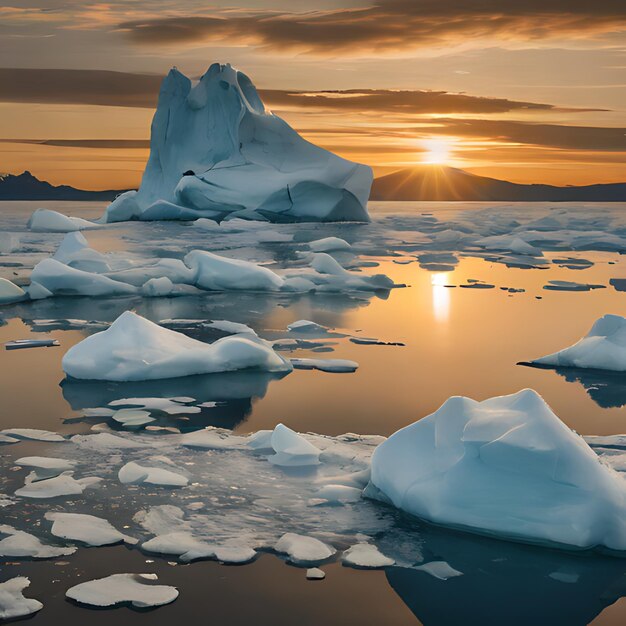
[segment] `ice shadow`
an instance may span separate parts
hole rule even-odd
[[[579,554],[529,546],[429,528],[424,531],[422,549],[425,562],[444,561],[463,574],[443,581],[419,570],[395,566],[386,570],[387,582],[424,626],[492,625],[525,626],[529,624],[548,624],[552,626],[575,626],[588,624],[607,607],[626,594],[626,576],[622,559],[587,553]]]
[[[584,368],[562,367],[555,367],[527,362],[521,362],[517,364],[540,369],[548,369],[564,377],[567,382],[579,382],[593,401],[602,408],[619,408],[626,405],[626,377],[623,372],[614,372],[607,370]]]
[[[60,383],[63,396],[73,410],[80,411],[88,408],[105,407],[112,401],[128,398],[157,398],[190,397],[195,399],[194,406],[204,403],[215,403],[215,406],[201,407],[200,413],[186,414],[184,421],[177,415],[160,416],[154,425],[174,426],[184,432],[197,430],[209,425],[232,429],[244,421],[250,415],[254,401],[264,397],[271,381],[283,378],[287,373],[272,373],[250,370],[243,371],[220,373],[150,381],[130,382],[86,381],[67,378]]]

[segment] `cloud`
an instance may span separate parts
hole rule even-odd
[[[598,0],[592,3],[587,0],[456,0],[376,0],[370,5],[322,11],[290,12],[235,10],[153,17],[124,21],[118,26],[137,42],[145,44],[180,44],[186,42],[213,42],[230,45],[252,44],[273,51],[288,51],[329,56],[340,54],[390,54],[405,56],[416,50],[425,48],[459,46],[470,48],[490,40],[497,40],[500,44],[562,39],[586,38],[619,32],[626,27],[626,14],[621,0]]]
[[[0,102],[14,102],[79,104],[155,108],[162,76],[97,70],[73,70],[0,68]],[[301,110],[307,110],[402,113],[407,114],[489,114],[516,111],[548,111],[557,109],[553,105],[496,98],[480,97],[443,91],[375,89],[309,92],[266,89],[259,92],[268,107],[292,107]]]

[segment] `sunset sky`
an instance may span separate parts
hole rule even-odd
[[[422,163],[442,163],[481,174],[521,182],[579,184],[626,181],[626,10],[623,0],[284,0],[122,0],[91,4],[82,0],[12,0],[0,7],[0,172],[15,173],[28,169],[42,179],[92,189],[137,187],[148,152],[149,127],[161,78],[172,65],[196,79],[214,62],[229,62],[251,76],[269,109],[281,116],[308,139],[353,160],[371,164],[379,174]]]

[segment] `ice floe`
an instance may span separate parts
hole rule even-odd
[[[122,542],[132,545],[137,544],[137,539],[124,534],[119,531],[105,519],[86,514],[55,512],[50,511],[45,514],[45,519],[52,522],[51,533],[55,536],[60,538],[83,543],[92,546],[99,546],[110,545]]]
[[[252,368],[270,372],[288,372],[291,368],[290,364],[276,353],[267,342],[247,334],[224,337],[210,345],[190,338],[178,332],[161,327],[127,310],[107,330],[92,335],[70,349],[63,358],[62,365],[67,375],[77,379],[125,381],[151,380],[220,372],[234,371]]]
[[[14,494],[25,498],[40,499],[45,499],[66,496],[72,496],[82,494],[84,490],[98,483],[102,479],[95,477],[88,477],[80,479],[74,479],[71,472],[67,472],[57,476],[43,480],[27,483],[22,487],[16,490]]]
[[[381,498],[418,517],[444,525],[531,542],[559,544],[582,548],[604,547],[615,550],[626,550],[626,480],[600,461],[583,439],[565,426],[536,392],[525,390],[513,395],[493,398],[481,402],[459,397],[451,398],[433,414],[399,431],[378,447],[372,458],[370,495]]]
[[[274,546],[274,550],[279,553],[285,554],[292,563],[299,565],[309,565],[323,562],[333,556],[337,552],[333,547],[311,536],[305,536],[293,533],[285,533]]]
[[[379,568],[391,566],[395,564],[394,560],[384,555],[375,545],[367,543],[359,543],[352,546],[343,553],[342,560],[345,565],[361,568]]]
[[[29,578],[23,576],[19,576],[10,579],[4,582],[0,583],[0,619],[7,620],[21,618],[35,613],[39,611],[43,608],[43,604],[35,599],[24,597],[23,592],[30,584]]]
[[[343,239],[336,237],[327,237],[325,238],[309,242],[309,247],[315,252],[328,252],[351,251],[352,247],[348,242]]]
[[[66,439],[60,434],[45,430],[29,428],[8,428],[0,431],[0,435],[7,437],[16,441],[23,440],[28,440],[48,442],[62,442]]]
[[[323,580],[326,575],[324,571],[318,568],[309,568],[306,572],[306,578],[309,580]]]
[[[124,573],[111,575],[106,577],[81,583],[67,590],[66,597],[79,603],[97,607],[107,607],[122,604],[129,604],[137,608],[143,608],[156,607],[171,603],[178,597],[178,590],[171,586],[152,584],[157,578],[157,574],[130,574]]]
[[[622,372],[626,372],[626,318],[618,315],[606,315],[596,321],[587,335],[573,345],[550,355],[533,360],[531,364],[555,367],[589,368]]]
[[[359,368],[358,364],[354,361],[342,359],[328,359],[306,358],[291,358],[291,363],[295,369],[314,370],[318,370],[323,372],[336,373],[350,373],[354,372]]]
[[[48,559],[73,554],[77,549],[73,547],[62,547],[45,544],[37,537],[24,531],[18,530],[8,525],[0,525],[0,557],[14,558]]]
[[[56,476],[66,471],[72,470],[76,464],[75,461],[68,460],[60,458],[33,456],[29,457],[23,457],[16,460],[15,464],[32,470],[36,480],[42,480]]]
[[[230,544],[216,544],[196,538],[189,531],[181,531],[159,535],[142,544],[141,549],[146,552],[178,556],[181,561],[186,562],[202,559],[214,559],[225,563],[236,564],[248,563],[256,557],[256,551],[244,542],[230,542]]]

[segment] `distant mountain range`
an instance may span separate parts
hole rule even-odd
[[[520,184],[476,175],[451,167],[435,165],[424,165],[401,170],[375,179],[372,188],[370,200],[388,201],[411,201],[416,200],[439,201],[579,201],[596,201],[609,202],[626,201],[626,183],[618,183],[560,187],[542,184]]]
[[[64,200],[103,201],[112,200],[125,190],[92,191],[77,189],[67,185],[54,186],[33,176],[28,170],[21,174],[0,176],[0,200]]]
[[[404,169],[375,179],[369,200],[380,201],[411,201],[415,200],[438,201],[553,201],[626,202],[626,183],[618,183],[560,187],[542,184],[521,184],[475,175],[459,169],[435,165],[425,165]],[[92,191],[77,189],[67,185],[54,186],[33,176],[28,170],[21,174],[0,176],[0,200],[59,200],[108,201],[127,190]]]

